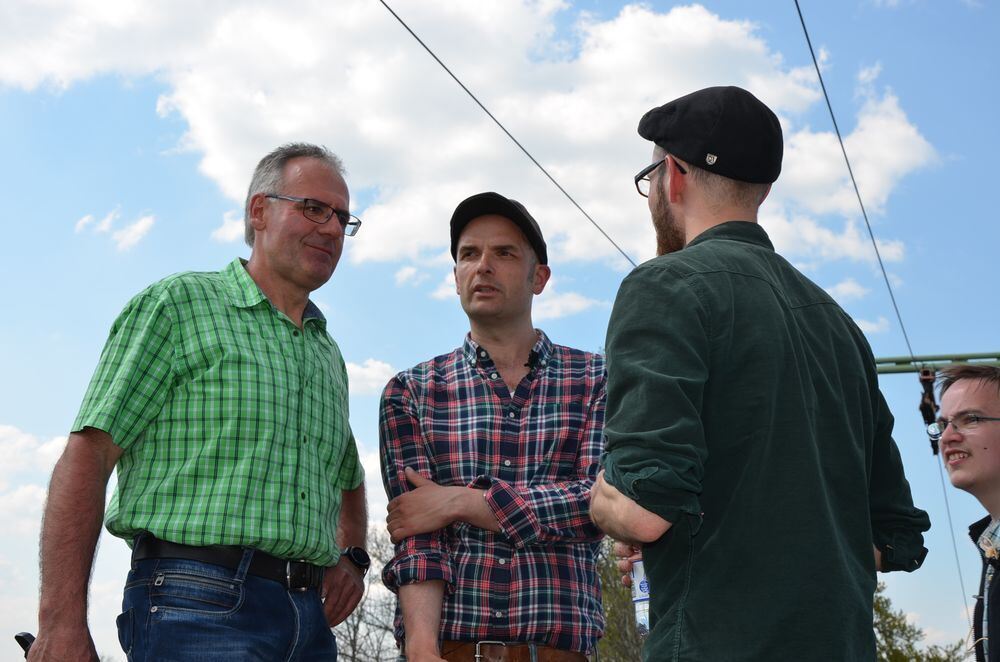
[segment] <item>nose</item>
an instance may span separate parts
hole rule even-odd
[[[335,237],[344,237],[344,229],[335,214],[329,221],[318,226],[317,231],[322,234]]]
[[[480,257],[477,263],[476,268],[477,273],[482,274],[493,272],[492,262],[488,253],[484,252]]]

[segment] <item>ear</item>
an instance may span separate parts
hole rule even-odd
[[[255,231],[263,230],[266,225],[264,217],[264,211],[266,203],[266,199],[263,193],[257,193],[252,196],[249,205],[250,221]]]
[[[672,156],[668,156],[666,167],[670,170],[668,181],[668,200],[672,203],[677,203],[686,188],[687,180],[687,176],[682,174],[678,168],[677,162]]]
[[[550,268],[546,265],[536,264],[532,282],[532,291],[535,296],[541,294],[550,278],[551,274]]]
[[[773,185],[769,184],[760,199],[759,204],[758,202],[758,207],[761,206],[766,199]]]

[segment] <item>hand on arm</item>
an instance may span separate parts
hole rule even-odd
[[[41,582],[38,636],[27,659],[37,662],[43,660],[98,660],[87,622],[87,597],[90,574],[103,518],[107,481],[122,452],[107,433],[93,428],[86,428],[70,435],[63,453],[53,471],[45,508],[40,542]]]
[[[404,469],[404,478],[413,488],[391,500],[388,505],[387,526],[392,542],[397,543],[409,537],[442,529],[456,521],[462,521],[484,529],[496,532],[501,530],[499,524],[485,500],[484,491],[461,486],[442,486],[422,476],[410,466]]]
[[[444,591],[444,582],[438,580],[407,584],[399,587],[398,596],[403,619],[406,658],[408,662],[444,662],[440,655],[439,640],[440,620]]]
[[[598,475],[591,492],[591,517],[602,530],[616,540],[631,543],[652,543],[668,531],[672,523],[643,508],[604,480],[603,469]]]
[[[328,624],[332,627],[344,621],[353,611],[364,593],[364,579],[362,570],[342,554],[336,565],[326,570],[323,583],[324,611]],[[365,488],[363,481],[356,489],[343,491],[337,538],[338,545],[342,548],[350,546],[364,547],[366,539],[367,517]]]

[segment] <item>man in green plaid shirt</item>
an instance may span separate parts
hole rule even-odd
[[[344,237],[355,234],[361,222],[349,213],[349,195],[339,159],[323,147],[293,143],[274,150],[257,165],[246,202],[246,242],[253,248],[249,261],[235,260],[220,272],[177,274],[152,285],[132,299],[115,322],[63,454],[53,471],[41,538],[42,571],[38,637],[29,660],[97,659],[87,624],[87,585],[103,514],[109,532],[128,541],[134,551],[118,625],[120,642],[130,660],[336,660],[336,642],[329,628],[344,620],[359,602],[368,561],[363,548],[367,521],[362,469],[349,423],[346,364],[310,294],[329,280],[341,255]],[[108,477],[117,466],[118,484],[105,514],[104,500]]]

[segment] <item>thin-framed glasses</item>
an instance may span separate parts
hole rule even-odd
[[[359,231],[362,221],[345,210],[336,209],[325,203],[315,199],[275,194],[264,194],[266,198],[278,199],[297,203],[302,214],[309,220],[318,224],[326,224],[335,214],[346,236],[354,236]]]
[[[651,177],[653,172],[661,165],[665,163],[666,157],[665,158],[651,164],[635,175],[634,179],[636,188],[639,194],[644,197],[648,197],[651,184]],[[675,158],[674,162],[682,175],[686,175],[688,173]]]
[[[1000,421],[1000,417],[991,417],[968,413],[963,413],[951,418],[941,418],[936,422],[932,423],[927,426],[927,433],[930,438],[934,440],[939,440],[943,435],[949,424],[955,432],[961,434],[965,434],[976,429],[980,422],[989,421]]]

